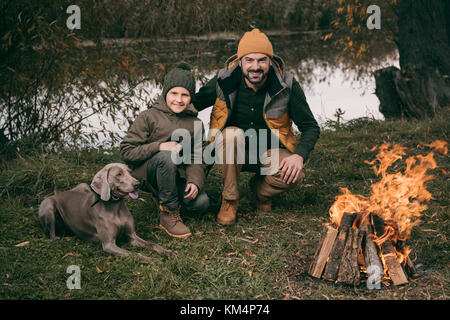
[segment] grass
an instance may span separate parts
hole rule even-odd
[[[45,196],[68,189],[81,182],[90,182],[95,172],[107,163],[120,160],[117,150],[87,150],[80,152],[68,152],[61,155],[38,153],[23,156],[9,163],[0,175],[0,299],[340,299],[448,299],[450,286],[449,235],[449,157],[436,154],[438,166],[432,173],[436,177],[426,185],[434,197],[423,214],[421,224],[415,227],[408,243],[413,249],[412,258],[419,267],[421,276],[405,285],[384,287],[380,290],[368,290],[364,284],[357,287],[337,284],[311,278],[307,272],[320,238],[320,234],[324,223],[328,222],[328,210],[341,187],[347,187],[353,192],[368,196],[370,185],[378,179],[364,160],[372,160],[376,154],[370,148],[385,142],[398,143],[408,148],[407,154],[427,153],[428,149],[416,147],[420,143],[429,143],[437,139],[448,141],[448,122],[442,119],[406,122],[357,121],[333,131],[324,129],[305,171],[306,177],[301,187],[275,198],[272,213],[256,213],[252,208],[248,183],[251,174],[243,173],[240,181],[241,203],[237,224],[225,227],[216,224],[216,217],[219,207],[221,188],[220,173],[215,166],[209,175],[205,188],[212,201],[211,209],[201,217],[189,213],[182,218],[192,230],[194,236],[183,240],[172,239],[157,227],[158,218],[149,194],[141,192],[142,201],[129,201],[129,207],[135,219],[137,233],[142,237],[178,252],[178,259],[168,259],[146,249],[135,249],[124,243],[119,245],[158,258],[156,262],[147,264],[133,258],[122,258],[106,254],[99,243],[82,241],[74,237],[52,242],[46,238],[39,224],[37,213],[39,204]],[[79,265],[81,272],[81,290],[69,290],[65,282],[70,275],[66,271],[69,265]]]

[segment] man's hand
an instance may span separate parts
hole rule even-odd
[[[185,192],[187,192],[187,193],[184,197],[185,199],[189,199],[191,200],[196,198],[198,194],[198,188],[195,184],[191,183],[189,183],[186,185]]]
[[[159,146],[159,150],[162,151],[170,151],[178,153],[182,150],[182,146],[178,143],[173,141],[168,141],[170,142],[165,142],[160,144]]]
[[[289,184],[297,182],[298,179],[303,168],[303,163],[304,159],[300,155],[294,154],[285,158],[281,161],[279,169],[281,177],[283,180],[283,182]]]

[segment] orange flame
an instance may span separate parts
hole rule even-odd
[[[440,140],[436,140],[430,144],[419,144],[418,147],[421,146],[429,147],[433,149],[438,152],[442,153],[443,155],[447,155],[448,151],[448,143],[445,141]]]
[[[381,243],[386,239],[395,235],[402,240],[407,239],[410,235],[412,228],[420,222],[420,214],[428,207],[421,202],[433,200],[431,193],[425,188],[425,183],[435,177],[427,174],[427,170],[436,168],[433,151],[425,156],[420,155],[407,157],[406,162],[406,168],[404,172],[388,173],[388,169],[405,155],[406,148],[399,145],[382,144],[374,161],[364,161],[371,165],[375,173],[381,180],[371,186],[371,193],[369,197],[353,194],[346,188],[341,188],[341,194],[337,196],[336,200],[329,210],[331,219],[335,226],[339,224],[344,213],[351,213],[360,212],[377,214],[385,221],[389,221],[393,227],[386,228],[386,234],[379,237],[376,242]],[[437,140],[428,146],[444,151],[447,143]]]

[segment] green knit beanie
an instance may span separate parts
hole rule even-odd
[[[166,96],[169,90],[175,87],[183,87],[189,91],[192,98],[195,93],[195,86],[196,86],[194,77],[191,71],[190,65],[184,62],[180,62],[177,67],[168,72],[166,76],[163,88],[163,92],[162,93],[165,100]]]

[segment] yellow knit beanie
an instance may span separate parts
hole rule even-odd
[[[273,56],[273,50],[272,45],[270,41],[266,35],[259,30],[256,28],[249,32],[246,32],[239,42],[237,55],[239,60],[244,56],[251,53],[262,53],[268,55],[271,59]]]

